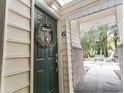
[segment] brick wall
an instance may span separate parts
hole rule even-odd
[[[120,69],[121,79],[123,82],[123,44],[119,44],[121,45],[118,45],[118,58]]]
[[[73,46],[72,51],[72,58],[73,70],[73,74],[74,88],[75,88],[78,83],[79,83],[83,76],[84,68],[83,57],[82,50],[79,48],[74,48]]]

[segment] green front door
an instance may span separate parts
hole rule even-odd
[[[34,40],[34,93],[59,93],[58,90],[58,72],[57,55],[57,20],[56,20],[46,13],[40,8],[36,5],[35,6],[35,19]]]

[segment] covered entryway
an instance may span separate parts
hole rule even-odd
[[[58,59],[57,55],[58,50],[57,52],[57,20],[56,20],[46,13],[39,7],[36,4],[35,6],[35,24],[34,41],[34,93],[58,93],[58,68],[57,59]]]
[[[116,18],[119,33],[120,41],[117,46],[118,50],[117,52],[119,61],[116,65],[120,64],[121,79],[123,76],[123,56],[122,58],[123,52],[123,39],[122,14],[123,0],[0,0],[0,12],[1,16],[0,21],[1,22],[0,27],[0,67],[1,71],[0,84],[0,93],[74,93],[76,92],[86,93],[86,88],[90,93],[94,92],[96,93],[107,92],[103,90],[107,90],[116,89],[116,92],[122,91],[120,84],[118,90],[118,85],[115,81],[120,82],[119,78],[117,76],[114,71],[110,71],[110,69],[106,69],[106,66],[111,68],[112,64],[102,63],[96,62],[99,64],[92,64],[94,61],[90,63],[85,63],[83,55],[83,50],[84,51],[80,45],[80,31],[79,24],[100,19],[103,17],[114,15]],[[106,77],[112,78],[112,79],[102,80],[100,79]],[[105,48],[103,48],[101,53],[105,53]],[[89,70],[84,66],[91,66]],[[100,60],[103,60],[103,56],[101,56]],[[100,70],[98,72],[94,66]],[[74,88],[79,85],[77,90]],[[104,76],[99,74],[103,73]],[[94,57],[91,54],[90,57]],[[91,65],[94,65],[92,69]],[[104,46],[105,41],[102,45]],[[121,85],[123,82],[122,78]],[[119,70],[118,68],[114,70]],[[87,41],[87,39],[83,41]],[[97,52],[98,54],[101,52]]]
[[[120,64],[117,59],[117,45],[120,40],[118,39],[117,41],[117,38],[121,38],[121,35],[119,35],[118,20],[115,8],[117,8],[119,7],[114,7],[114,8],[106,9],[102,11],[100,11],[96,13],[90,14],[83,17],[78,18],[78,17],[71,21],[70,22],[70,33],[71,37],[70,37],[72,53],[72,61],[73,73],[73,77],[74,89],[75,93],[101,93],[108,92],[115,93],[121,92],[123,91],[122,86],[122,76],[120,80],[121,73],[119,72],[122,68],[120,67],[119,69],[119,64]],[[98,46],[97,41],[101,42],[100,47],[100,55],[97,49],[97,44]],[[93,43],[96,44],[96,45],[93,45]],[[97,34],[101,33],[100,34],[100,35]],[[85,37],[85,38],[83,37],[84,35]],[[86,48],[86,53],[85,51]],[[88,52],[88,57],[87,55]],[[103,34],[104,32],[104,36]]]

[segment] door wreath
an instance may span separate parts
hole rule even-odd
[[[55,34],[56,32],[50,28],[50,24],[46,23],[44,24],[38,24],[35,28],[35,38],[36,42],[38,45],[38,46],[42,48],[53,47],[56,45],[57,39],[57,38]]]

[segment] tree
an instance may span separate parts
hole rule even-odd
[[[98,27],[100,31],[100,36],[99,40],[101,44],[100,43],[101,47],[101,53],[100,54],[104,55],[106,58],[108,55],[107,42],[107,33],[108,29],[107,25],[101,25]]]
[[[96,43],[95,39],[96,41],[96,35],[94,34],[97,34],[96,28],[95,30],[93,27],[91,28],[86,32],[84,32],[80,39],[82,48],[85,55],[87,57],[95,55],[95,51],[96,49],[95,50],[96,44],[94,43]]]
[[[88,57],[89,57],[96,54],[99,55],[105,55],[103,56],[108,57],[108,45],[109,47],[108,38],[108,32],[109,34],[114,33],[114,39],[113,37],[114,43],[117,49],[117,42],[118,38],[117,33],[117,27],[114,22],[113,24],[112,24],[107,24],[99,25],[95,27],[91,27],[89,30],[82,34],[80,39],[82,48],[85,56]],[[96,52],[97,50],[97,54]]]

